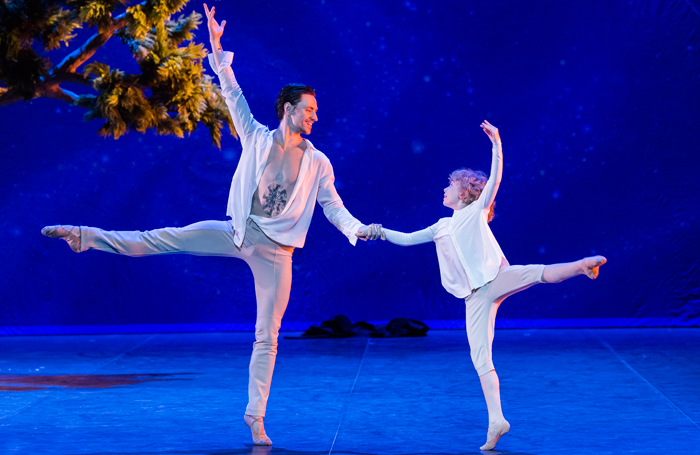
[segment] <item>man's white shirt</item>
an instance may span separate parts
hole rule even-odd
[[[351,244],[355,245],[357,241],[355,234],[362,225],[360,221],[353,217],[345,207],[334,186],[334,173],[329,159],[306,139],[306,149],[303,155],[297,180],[290,198],[282,212],[277,216],[270,218],[251,215],[251,202],[263,174],[274,139],[275,130],[270,131],[267,127],[255,120],[231,69],[233,52],[225,52],[218,65],[216,61],[221,54],[209,53],[209,64],[219,77],[223,95],[242,145],[241,157],[233,177],[228,201],[227,216],[231,217],[234,230],[234,243],[239,247],[243,244],[246,222],[250,216],[269,238],[283,245],[298,247],[303,247],[315,206],[316,200],[323,207],[324,215],[347,237]]]

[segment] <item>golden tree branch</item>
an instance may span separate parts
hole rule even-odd
[[[104,45],[114,34],[118,30],[127,24],[126,12],[115,18],[110,27],[105,32],[96,34],[89,38],[81,47],[65,57],[63,61],[54,69],[54,74],[58,75],[61,73],[74,73],[84,63],[94,55],[96,51]]]
[[[38,85],[36,91],[37,97],[43,97],[56,99],[65,101],[71,104],[74,104],[77,98],[76,94],[70,91],[66,90],[62,88],[56,83],[44,83]]]
[[[64,89],[59,86],[58,82],[52,81],[47,82],[43,82],[37,85],[34,95],[32,99],[43,97],[56,99],[65,101],[73,105],[78,97],[75,93]],[[9,105],[24,100],[24,97],[20,94],[13,90],[0,87],[0,107]]]

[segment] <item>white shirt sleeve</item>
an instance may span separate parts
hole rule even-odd
[[[266,128],[254,119],[247,102],[237,81],[231,68],[233,56],[233,52],[224,52],[221,59],[221,53],[208,53],[208,60],[213,71],[218,75],[223,94],[237,133],[245,150],[247,149],[246,145],[253,137],[253,133],[261,129],[266,130]]]
[[[383,228],[383,230],[386,234],[387,240],[395,244],[405,246],[415,245],[433,241],[434,237],[433,226],[411,233],[404,233]]]
[[[495,142],[492,147],[492,162],[490,176],[480,196],[479,200],[484,208],[485,209],[489,208],[494,201],[502,178],[503,159],[502,150],[502,146],[500,142]]]
[[[343,203],[334,186],[334,175],[331,163],[326,162],[323,166],[317,198],[318,203],[322,206],[324,213],[328,220],[338,228],[348,239],[354,247],[357,242],[356,233],[363,224],[351,215],[349,211],[344,207]]]

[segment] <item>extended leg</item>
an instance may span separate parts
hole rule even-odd
[[[227,256],[240,257],[241,250],[234,245],[232,225],[227,221],[203,221],[181,228],[166,228],[147,231],[106,231],[101,229],[82,226],[50,226],[42,229],[42,234],[54,238],[61,238],[67,241],[72,249],[77,252],[81,252],[91,249],[137,257],[142,256],[162,254],[188,254],[214,256]]]
[[[590,279],[596,279],[599,273],[599,267],[607,262],[606,258],[602,256],[596,256],[569,263],[546,265],[543,276],[545,282],[550,283],[556,283],[583,274],[587,275]]]
[[[247,260],[254,274],[257,305],[255,340],[249,368],[249,401],[244,418],[246,423],[251,429],[255,445],[272,445],[271,441],[266,435],[263,422],[265,414],[277,352],[278,336],[282,318],[288,304],[291,287],[292,271],[292,256],[293,248],[281,246],[273,242],[265,236],[257,225],[250,222],[245,235],[251,237],[256,245],[255,253]]]

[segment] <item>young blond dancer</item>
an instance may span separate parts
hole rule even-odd
[[[435,241],[437,251],[442,283],[445,289],[456,297],[466,299],[466,326],[472,361],[479,376],[488,410],[489,424],[486,442],[480,450],[492,450],[500,438],[510,430],[510,424],[503,416],[500,399],[499,380],[492,361],[492,346],[496,314],[499,306],[506,297],[539,283],[557,283],[581,274],[593,279],[597,278],[600,266],[606,263],[606,258],[599,256],[590,257],[569,263],[546,265],[510,266],[488,225],[494,215],[494,201],[501,180],[503,163],[502,146],[498,129],[485,120],[480,126],[492,141],[492,166],[488,181],[484,172],[465,169],[454,171],[449,178],[450,184],[444,191],[443,205],[454,210],[453,216],[441,219],[428,228],[408,234],[381,228],[381,238],[396,244],[407,246]]]

